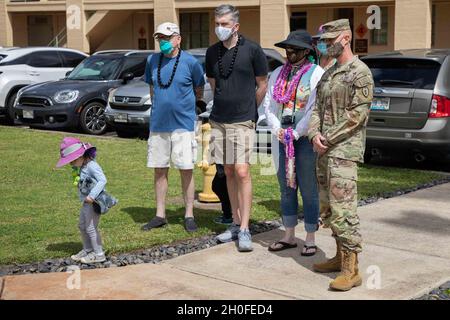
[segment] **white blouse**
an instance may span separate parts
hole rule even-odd
[[[282,126],[278,117],[279,111],[283,106],[282,104],[278,103],[272,98],[276,81],[279,74],[283,66],[280,66],[272,72],[269,80],[268,89],[262,104],[268,124],[273,135],[276,136],[278,131]],[[305,107],[305,115],[298,123],[294,130],[294,135],[296,140],[303,136],[307,136],[308,127],[316,97],[316,87],[325,71],[319,66],[316,67],[311,76],[310,83],[311,94]]]

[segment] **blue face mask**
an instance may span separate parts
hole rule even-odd
[[[171,54],[174,49],[174,48],[171,42],[166,40],[161,40],[159,43],[160,49],[162,53],[166,55]]]
[[[319,43],[318,41],[317,48],[321,55],[327,55],[327,46],[325,42],[321,41]]]

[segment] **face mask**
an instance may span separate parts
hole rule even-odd
[[[162,53],[166,55],[171,54],[174,49],[174,48],[171,42],[166,40],[161,40],[159,43],[160,49]]]
[[[328,54],[331,57],[335,58],[339,57],[342,53],[344,49],[344,47],[340,41],[337,41],[337,42],[327,48]]]
[[[233,33],[233,28],[228,28],[219,26],[215,28],[215,31],[216,35],[220,41],[225,41],[229,39]]]
[[[317,48],[321,55],[328,55],[328,52],[326,43],[322,41],[320,41],[319,43],[318,41]]]

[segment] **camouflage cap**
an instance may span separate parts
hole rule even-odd
[[[327,23],[321,26],[323,32],[320,37],[320,39],[331,39],[335,38],[339,36],[341,32],[349,30],[351,32],[349,20],[347,19],[338,19],[340,20],[335,20]]]

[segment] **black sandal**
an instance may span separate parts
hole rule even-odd
[[[154,228],[157,228],[162,227],[167,224],[167,220],[163,218],[156,216],[155,216],[151,221],[140,228],[144,231],[148,231]]]
[[[292,244],[282,241],[277,241],[269,246],[268,250],[273,252],[280,251],[288,249],[295,248],[297,247],[297,244]],[[276,245],[278,244],[282,245],[280,246],[282,247],[274,248],[271,246]]]
[[[316,254],[317,250],[317,246],[313,245],[314,246],[310,246],[304,245],[303,250],[304,248],[304,251],[307,251],[311,249],[315,249],[314,250],[313,252],[308,252],[310,253],[304,252],[302,251],[301,254],[303,256],[312,256]]]

